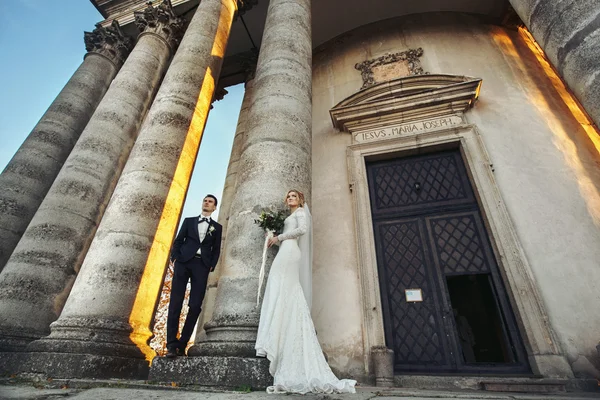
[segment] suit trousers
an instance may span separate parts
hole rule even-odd
[[[202,304],[205,294],[210,268],[199,258],[195,257],[186,262],[175,262],[168,312],[167,327],[167,349],[179,348],[182,352],[185,349],[193,331],[201,311]],[[191,289],[188,306],[188,313],[182,330],[178,340],[177,337],[180,316],[188,281],[191,281]]]

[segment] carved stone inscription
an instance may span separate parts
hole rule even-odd
[[[360,143],[388,139],[420,133],[425,131],[441,129],[461,124],[463,121],[461,117],[456,115],[414,122],[398,125],[394,125],[379,129],[358,132],[354,134],[354,141]]]
[[[373,76],[375,82],[383,82],[402,77],[410,75],[410,73],[408,65],[408,61],[404,60],[405,61],[399,61],[387,64],[378,65],[371,68]]]

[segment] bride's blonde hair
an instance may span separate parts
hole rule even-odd
[[[286,194],[285,198],[284,199],[284,203],[287,204],[287,199],[288,195],[292,192],[294,192],[298,195],[299,203],[299,207],[303,207],[303,206],[305,202],[305,198],[303,193],[296,189],[290,189]]]

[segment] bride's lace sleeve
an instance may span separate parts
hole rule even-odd
[[[301,236],[307,232],[307,226],[306,215],[304,209],[300,208],[295,212],[294,216],[297,220],[298,224],[297,228],[293,229],[288,232],[280,234],[278,237],[279,241],[282,241],[290,239],[295,239]]]

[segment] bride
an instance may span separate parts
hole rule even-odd
[[[310,312],[312,294],[311,283],[312,278],[311,271],[312,267],[311,216],[302,193],[296,190],[290,190],[286,196],[286,202],[292,214],[285,220],[283,233],[269,240],[269,246],[282,242],[280,248],[273,262],[266,287],[261,310],[257,339],[255,347],[258,356],[267,357],[270,362],[270,372],[274,379],[274,385],[266,389],[268,393],[354,393],[356,381],[336,378],[326,361],[317,338]]]

